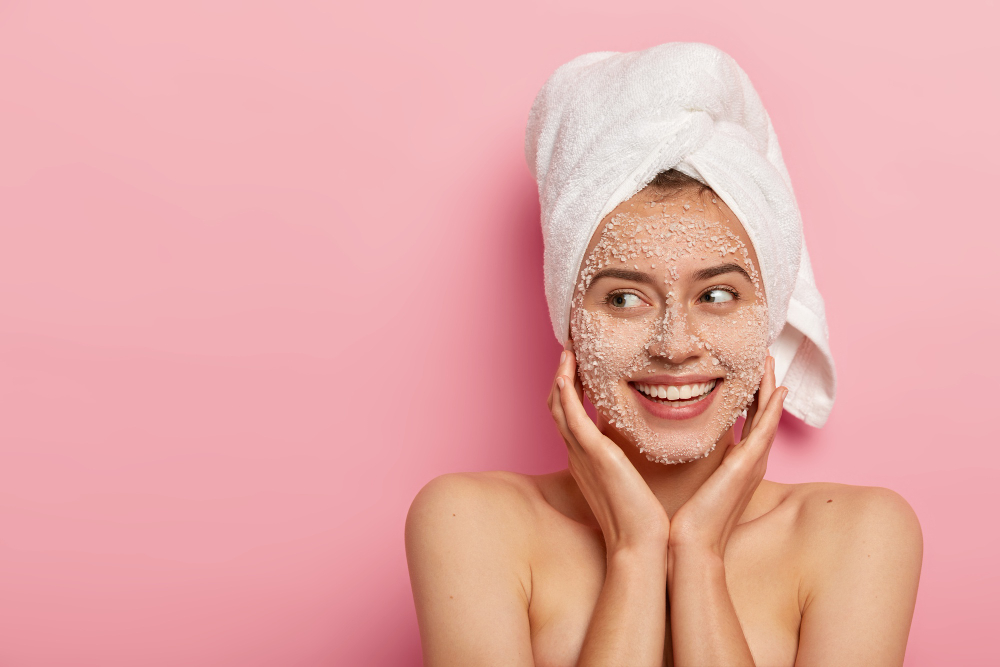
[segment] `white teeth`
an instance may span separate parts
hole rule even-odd
[[[704,383],[684,385],[650,385],[639,383],[635,384],[636,388],[643,393],[651,397],[673,401],[695,399],[701,398],[711,392],[715,386],[718,380],[714,380]]]

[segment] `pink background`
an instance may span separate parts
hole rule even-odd
[[[825,295],[840,380],[838,404],[822,432],[786,417],[768,472],[778,481],[826,480],[894,488],[914,505],[924,528],[925,560],[907,665],[982,665],[995,660],[1000,462],[994,432],[998,328],[996,191],[999,105],[996,8],[967,0],[947,3],[657,2],[351,3],[277,0],[65,1],[0,2],[0,665],[290,666],[419,664],[419,643],[401,539],[407,505],[424,482],[446,471],[501,469],[541,474],[564,466],[565,453],[543,403],[558,356],[542,294],[537,195],[523,158],[523,131],[531,100],[552,69],[585,51],[641,49],[665,41],[708,41],[733,55],[753,79],[775,123],[803,213],[818,282]]]

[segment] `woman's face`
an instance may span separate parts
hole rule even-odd
[[[719,199],[690,187],[668,195],[648,187],[610,213],[595,233],[585,258],[572,304],[570,330],[582,383],[604,426],[618,431],[651,460],[662,463],[683,463],[707,456],[751,401],[761,379],[767,352],[767,311],[753,247],[733,212]]]

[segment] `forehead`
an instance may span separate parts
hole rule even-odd
[[[722,200],[709,191],[703,191],[693,186],[667,192],[648,186],[628,200],[622,203],[604,218],[592,237],[588,246],[584,264],[590,259],[614,257],[647,260],[655,257],[663,261],[725,257],[744,265],[757,266],[757,259],[749,237],[734,213]]]

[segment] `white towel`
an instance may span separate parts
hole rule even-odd
[[[526,136],[526,158],[539,186],[543,234],[545,288],[554,331],[561,344],[568,338],[570,304],[586,248],[601,219],[644,187],[661,171],[674,168],[710,186],[737,215],[756,250],[768,305],[771,350],[776,362],[777,381],[790,389],[784,408],[810,425],[823,426],[834,403],[836,380],[822,298],[815,285],[794,193],[770,119],[747,75],[730,56],[710,45],[695,43],[668,43],[634,53],[601,52],[583,55],[558,68],[541,89],[531,109]]]

